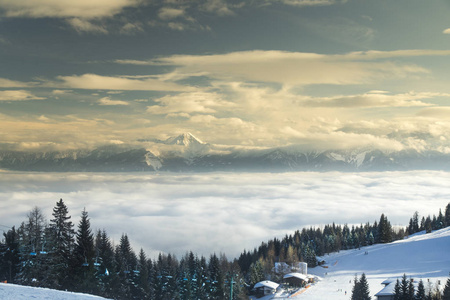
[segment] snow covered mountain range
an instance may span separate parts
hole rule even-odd
[[[296,146],[259,149],[242,149],[205,143],[188,132],[165,140],[139,140],[132,145],[109,145],[90,150],[76,150],[45,152],[33,152],[0,150],[0,168],[9,170],[70,172],[87,171],[105,172],[110,171],[161,171],[184,172],[230,171],[271,172],[302,171],[363,171],[426,170],[450,170],[450,154],[443,153],[436,151],[425,151],[405,150],[394,152],[388,152],[372,149],[333,150],[321,151],[306,151]]]

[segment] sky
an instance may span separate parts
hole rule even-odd
[[[450,39],[449,1],[397,0],[231,0],[0,0],[0,149],[39,151],[91,148],[107,144],[133,144],[139,139],[166,138],[188,131],[207,143],[244,147],[272,147],[299,145],[309,149],[342,149],[365,147],[394,151],[404,149],[450,151],[449,95]]]
[[[189,251],[208,257],[213,253],[225,253],[230,260],[246,250],[250,250],[275,237],[281,240],[285,235],[309,226],[318,228],[330,223],[356,225],[378,222],[383,212],[395,228],[406,226],[416,210],[420,218],[439,214],[439,208],[444,213],[450,198],[450,172],[426,171],[366,173],[312,172],[282,173],[207,173],[189,174],[169,173],[165,174],[147,173],[56,173],[11,172],[0,172],[0,233],[27,220],[27,215],[35,205],[40,208],[48,221],[52,219],[51,213],[60,197],[67,206],[73,223],[77,226],[84,207],[89,215],[93,231],[105,229],[117,246],[122,234],[126,233],[134,250],[138,252],[142,248],[152,260],[161,252],[174,254],[179,258]]]

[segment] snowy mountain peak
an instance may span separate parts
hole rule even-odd
[[[195,145],[204,145],[205,143],[200,140],[190,133],[188,132],[189,133],[185,133],[178,135],[180,136],[172,137],[170,138],[165,141],[165,144],[174,145],[192,146]]]

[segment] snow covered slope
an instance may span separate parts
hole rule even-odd
[[[86,294],[66,292],[49,289],[41,288],[36,288],[32,287],[9,284],[0,283],[0,299],[5,300],[27,300],[31,299],[42,300],[85,300],[94,300],[107,299],[100,297]]]
[[[359,277],[364,272],[368,279],[371,297],[375,300],[374,295],[384,287],[380,283],[389,278],[401,277],[404,273],[418,281],[422,278],[426,289],[429,285],[433,287],[440,279],[441,287],[445,286],[450,270],[450,227],[427,234],[420,233],[403,240],[388,244],[382,244],[364,247],[359,250],[347,250],[322,257],[328,268],[317,267],[308,271],[312,274],[321,276],[323,280],[300,295],[296,299],[312,300],[335,299],[350,299],[355,273]]]

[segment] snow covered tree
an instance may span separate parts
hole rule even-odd
[[[252,286],[261,281],[266,280],[265,275],[263,271],[263,266],[262,259],[260,259],[254,263],[250,266],[250,283]]]

